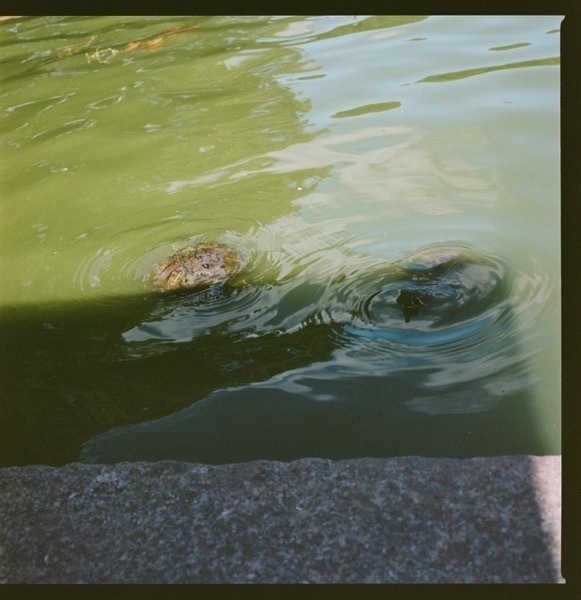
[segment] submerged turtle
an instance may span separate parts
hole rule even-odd
[[[241,261],[238,255],[229,247],[219,244],[204,244],[196,246],[187,246],[178,251],[156,267],[153,274],[153,280],[155,284],[165,291],[202,288],[224,283],[232,279],[240,270]]]
[[[504,264],[492,257],[484,257],[462,245],[449,244],[429,247],[411,254],[405,259],[396,264],[397,274],[396,285],[398,294],[395,301],[401,308],[406,323],[429,307],[431,314],[440,321],[460,318],[481,309],[483,304],[499,300],[503,293],[503,285],[506,279]]]

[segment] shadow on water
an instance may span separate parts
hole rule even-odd
[[[480,258],[463,249],[462,260],[445,248],[418,252],[389,267],[364,270],[353,280],[335,276],[335,283],[290,279],[284,283],[251,286],[221,296],[208,292],[177,294],[159,293],[32,309],[3,309],[2,316],[4,351],[2,454],[5,465],[39,463],[56,465],[78,459],[83,445],[82,459],[88,463],[170,459],[219,464],[261,459],[290,460],[308,456],[334,458],[410,455],[457,457],[545,453],[530,406],[530,383],[525,363],[520,355],[510,300],[510,280],[502,263]],[[403,289],[422,295],[424,306],[410,318],[397,300]]]
[[[196,401],[219,386],[234,386],[269,377],[280,371],[326,358],[331,350],[321,345],[321,332],[306,328],[282,343],[275,335],[245,340],[242,335],[231,334],[226,337],[217,331],[187,343],[164,345],[163,352],[150,354],[137,360],[131,358],[121,332],[131,328],[155,306],[158,295],[111,299],[102,304],[72,303],[38,309],[6,309],[2,311],[3,369],[2,454],[4,466],[27,464],[62,464],[78,458],[81,444],[94,435],[112,428],[163,416]],[[309,337],[314,334],[320,338],[313,344]]]

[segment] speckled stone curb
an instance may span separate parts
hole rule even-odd
[[[432,459],[416,457],[344,460],[304,459],[288,463],[263,461],[217,466],[172,462],[89,465],[76,463],[57,468],[37,466],[0,469],[0,581],[6,583],[328,583],[560,582],[561,457],[512,456],[508,457],[461,459]]]

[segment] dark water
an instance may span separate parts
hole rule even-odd
[[[0,465],[175,459],[215,463],[270,458],[420,455],[457,457],[560,452],[559,85],[559,18],[360,17],[202,18],[42,17],[0,22],[3,209],[0,306],[1,364]],[[181,293],[159,293],[150,279],[156,264],[184,245],[214,242],[231,246],[242,258],[243,272],[237,284]]]

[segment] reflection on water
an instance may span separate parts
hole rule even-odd
[[[0,23],[1,101],[3,195],[0,319],[7,376],[3,378],[2,439],[6,464],[74,461],[84,444],[86,461],[143,457],[218,461],[268,457],[384,455],[394,454],[457,455],[559,452],[559,335],[558,17],[378,17],[147,17],[48,17],[15,19]],[[243,281],[236,285],[172,294],[158,294],[151,280],[155,266],[188,244],[222,243],[243,257]]]
[[[552,66],[560,64],[559,57],[555,57],[541,60],[525,61],[494,66],[476,69],[471,69],[463,71],[433,75],[420,80],[418,83],[425,82],[440,82],[460,79],[499,70],[514,69],[535,66]],[[513,47],[520,47],[523,45],[518,45]]]

